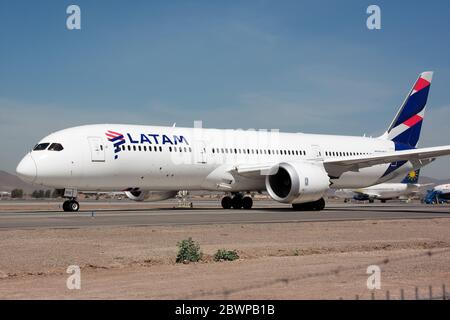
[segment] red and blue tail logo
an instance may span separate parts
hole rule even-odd
[[[125,143],[125,140],[123,134],[119,133],[114,131],[108,130],[105,134],[110,142],[112,142],[115,148],[114,150],[115,156],[114,158],[116,159],[118,158],[118,154],[121,150],[121,145]]]
[[[423,72],[420,75],[398,112],[387,132],[382,136],[394,142],[396,151],[403,150],[413,149],[416,147],[419,140],[421,129],[424,117],[427,100],[433,75],[433,72]],[[390,164],[383,176],[386,176],[404,165],[408,161],[399,161]]]
[[[416,147],[419,139],[427,101],[433,73],[431,72],[423,72],[419,77],[403,104],[387,132],[388,139],[392,140],[397,145],[402,145],[404,149],[410,149]]]

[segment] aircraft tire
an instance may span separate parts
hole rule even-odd
[[[320,211],[324,209],[325,207],[325,200],[322,198],[318,200],[313,202],[312,202],[297,204],[292,204],[292,208],[297,211]]]
[[[314,202],[313,206],[313,210],[318,211],[320,211],[324,209],[325,207],[325,200],[322,198]]]
[[[243,196],[242,203],[242,207],[247,210],[252,208],[253,202],[252,198],[249,196],[245,196],[244,198]]]
[[[64,202],[62,206],[63,210],[63,211],[68,212],[69,210],[69,203],[70,201],[68,200]]]
[[[227,196],[226,196],[222,198],[221,203],[223,209],[230,209],[232,205],[232,201],[231,197]]]
[[[71,202],[70,200],[68,205],[69,211],[74,212],[78,212],[80,207],[79,203],[77,201],[73,200]]]
[[[237,195],[232,198],[232,204],[231,204],[233,209],[241,209],[243,205],[243,200],[241,196]]]

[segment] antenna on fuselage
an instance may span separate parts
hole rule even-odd
[[[173,123],[172,127],[176,127],[176,123],[177,122]]]

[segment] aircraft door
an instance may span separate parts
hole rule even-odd
[[[91,161],[94,162],[105,162],[105,148],[102,137],[88,137],[91,155]]]
[[[207,162],[206,145],[205,141],[203,141],[199,140],[195,142],[195,160],[194,158],[195,163],[200,164],[206,164]]]
[[[315,159],[323,159],[322,151],[320,147],[317,145],[313,145],[311,146],[312,152],[312,158]]]

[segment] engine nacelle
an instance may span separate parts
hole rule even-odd
[[[276,201],[284,203],[304,203],[316,201],[322,198],[329,187],[330,183],[328,174],[320,164],[314,164],[303,162],[287,162],[278,164],[278,170],[274,169],[275,174],[271,175],[267,175],[265,180],[266,188],[270,196]]]
[[[135,191],[126,191],[125,194],[128,198],[134,201],[159,201],[169,199],[175,197],[178,191],[144,191],[139,190]]]

